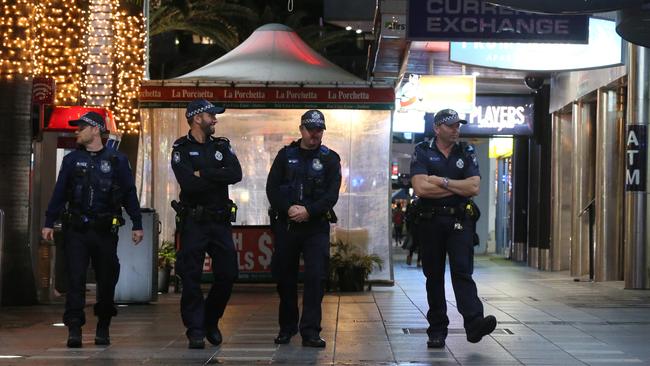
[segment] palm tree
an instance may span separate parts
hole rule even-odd
[[[358,41],[356,35],[331,25],[323,25],[321,18],[322,0],[301,0],[295,4],[295,10],[289,12],[286,1],[274,0],[265,1],[257,0],[161,0],[157,3],[152,4],[149,22],[149,36],[152,37],[171,32],[178,34],[193,34],[211,39],[213,44],[203,48],[189,57],[187,52],[166,60],[165,65],[173,64],[173,69],[165,71],[163,77],[171,77],[183,74],[214,60],[238,46],[257,28],[268,23],[278,23],[286,25],[295,30],[308,45],[324,55],[334,46],[353,45]],[[135,2],[144,0],[123,0]]]
[[[170,31],[185,31],[212,39],[215,46],[226,52],[236,47],[242,41],[237,27],[231,22],[238,21],[245,24],[254,20],[256,16],[250,8],[225,0],[169,0],[161,2],[158,6],[152,7],[149,22],[150,26],[149,31],[150,37]]]

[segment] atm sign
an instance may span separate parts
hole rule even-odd
[[[647,174],[646,170],[647,156],[647,129],[646,125],[629,125],[627,130],[626,145],[626,161],[625,190],[630,191],[645,192],[647,188],[646,185],[646,178]]]

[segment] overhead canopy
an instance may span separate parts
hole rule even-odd
[[[232,51],[209,64],[175,79],[184,80],[219,81],[226,82],[285,82],[308,83],[358,83],[364,81],[327,60],[308,46],[291,28],[280,24],[267,24],[256,29],[249,38]]]

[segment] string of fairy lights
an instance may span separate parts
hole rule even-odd
[[[118,130],[123,133],[139,133],[139,115],[136,107],[139,87],[144,74],[146,34],[143,15],[130,15],[120,9],[119,0],[86,0],[87,9],[81,8],[82,0],[0,0],[0,81],[21,78],[29,79],[36,76],[49,77],[56,81],[55,105],[76,105],[105,107],[112,110]]]

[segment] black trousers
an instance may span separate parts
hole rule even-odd
[[[108,231],[97,231],[93,229],[80,230],[72,228],[64,228],[64,249],[68,279],[68,288],[66,294],[66,301],[63,322],[68,326],[82,326],[86,322],[84,309],[85,305],[86,275],[90,260],[96,274],[96,303],[94,307],[94,313],[98,318],[109,319],[118,313],[114,304],[114,297],[115,287],[118,281],[120,266],[117,254],[118,235]]]
[[[445,282],[444,278],[446,258],[448,254],[452,282],[458,310],[463,317],[466,332],[470,330],[475,321],[483,317],[483,305],[478,297],[476,285],[472,277],[474,252],[473,245],[473,229],[472,222],[467,219],[460,221],[462,229],[458,230],[453,227],[457,221],[454,217],[446,216],[438,216],[428,220],[422,220],[418,226],[418,232],[423,271],[426,278],[426,288],[429,307],[427,318],[429,325],[427,332],[429,336],[441,336],[446,337],[449,323],[445,293]]]
[[[181,230],[180,249],[177,253],[176,272],[181,278],[182,282],[181,309],[182,320],[187,330],[185,334],[189,337],[203,337],[205,333],[205,328],[217,326],[219,320],[223,315],[227,304],[232,292],[233,284],[238,275],[238,266],[236,250],[232,238],[232,230],[229,223],[219,223],[207,221],[198,222],[188,216],[184,221]],[[206,252],[212,258],[212,271],[214,280],[205,299],[200,286]]]
[[[275,245],[272,260],[272,273],[277,283],[277,290],[280,297],[279,316],[280,333],[293,334],[299,331],[302,337],[314,337],[319,335],[321,330],[322,309],[321,305],[324,294],[325,281],[328,275],[329,251],[329,222],[323,221],[287,225],[286,220],[279,220],[272,225],[275,238]],[[304,286],[302,316],[299,321],[297,290],[299,263],[301,252],[304,260]]]

